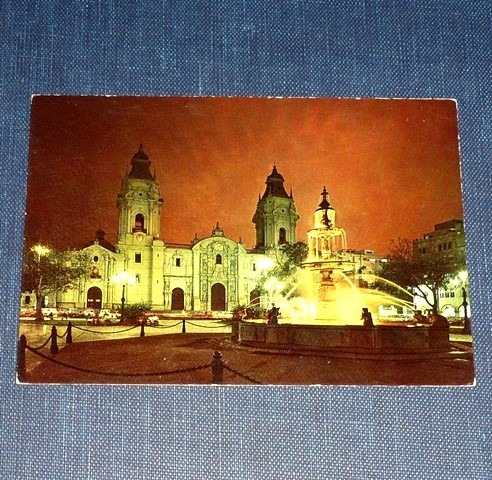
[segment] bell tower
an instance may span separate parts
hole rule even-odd
[[[155,177],[150,171],[150,159],[145,153],[141,144],[131,161],[131,171],[122,180],[120,191],[117,197],[117,207],[119,211],[118,244],[123,245],[131,245],[148,246],[152,245],[154,239],[158,239],[160,234],[160,214],[163,203],[158,182]]]
[[[154,174],[150,170],[150,161],[141,144],[131,161],[131,170],[123,178],[116,202],[119,213],[119,220],[117,248],[124,257],[123,263],[117,266],[118,271],[125,271],[132,278],[133,283],[126,291],[126,298],[129,303],[145,302],[150,304],[154,310],[160,310],[164,308],[163,284],[164,252],[164,243],[160,238],[160,216],[163,203],[159,185]]]
[[[272,172],[267,178],[266,183],[266,189],[262,197],[258,198],[257,208],[252,220],[256,228],[256,248],[262,250],[267,250],[271,248],[276,248],[283,244],[296,242],[296,224],[299,219],[295,206],[292,192],[288,195],[284,187],[284,179],[282,175],[278,173],[276,166],[274,165]]]

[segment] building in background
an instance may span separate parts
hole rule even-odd
[[[418,239],[413,242],[414,255],[421,255],[444,254],[456,258],[465,258],[465,237],[463,220],[457,219],[453,219],[435,225],[434,232],[425,233],[422,239]],[[465,313],[463,304],[465,299],[468,298],[468,278],[466,270],[457,273],[456,277],[451,279],[446,289],[439,289],[439,307],[440,313],[447,317],[463,317]],[[414,302],[417,309],[424,311],[430,308],[423,298],[415,296]],[[430,296],[432,296],[432,292],[427,289]],[[467,314],[470,314],[469,309]]]

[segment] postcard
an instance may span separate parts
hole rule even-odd
[[[473,385],[474,376],[471,309],[469,301],[461,188],[456,101],[448,99],[262,98],[45,96],[32,98],[28,183],[18,353],[18,379],[19,383],[94,384],[325,385]]]

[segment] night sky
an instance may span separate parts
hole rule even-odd
[[[33,98],[25,240],[29,243],[40,242],[59,248],[80,247],[94,239],[96,229],[103,228],[109,241],[116,242],[118,218],[116,198],[122,179],[141,141],[156,171],[164,203],[161,220],[161,238],[170,243],[189,243],[197,232],[199,239],[209,235],[218,221],[228,237],[237,240],[241,237],[248,248],[256,241],[253,218],[259,193],[263,194],[266,180],[274,164],[284,177],[287,192],[292,187],[297,210],[301,218],[297,226],[297,238],[305,241],[324,185],[329,192],[331,204],[337,211],[337,225],[347,231],[348,248],[373,249],[378,253],[386,253],[391,239],[402,237],[414,239],[433,229],[435,224],[452,218],[463,218],[461,196],[455,102],[447,100],[385,100],[133,97],[69,97],[41,96]]]

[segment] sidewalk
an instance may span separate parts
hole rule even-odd
[[[261,384],[290,385],[460,385],[473,383],[474,375],[470,348],[462,348],[450,354],[382,356],[313,351],[270,350],[241,347],[231,342],[229,334],[206,334],[188,333],[116,340],[102,340],[95,342],[81,342],[63,346],[57,355],[51,355],[48,350],[42,350],[43,354],[57,361],[79,368],[107,373],[102,375],[65,367],[44,359],[31,369],[32,361],[40,358],[32,352],[27,352],[27,383],[84,383],[119,384],[212,384],[212,372],[209,365],[214,351],[220,351],[225,364],[246,377],[242,377],[228,370],[224,370],[224,384],[253,385],[248,377]],[[112,376],[110,372],[125,375]],[[179,373],[168,373],[178,369]],[[198,370],[192,370],[196,367],[204,367]]]

